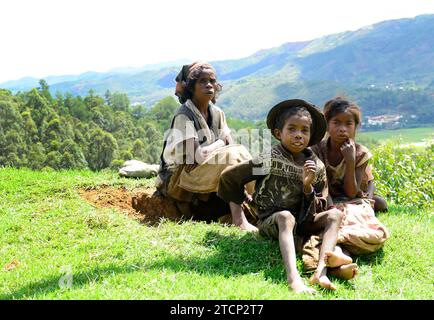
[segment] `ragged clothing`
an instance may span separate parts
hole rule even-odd
[[[206,120],[191,100],[187,100],[175,113],[171,126],[166,135],[161,156],[161,160],[159,172],[156,181],[156,187],[163,195],[171,197],[176,200],[187,202],[192,202],[194,191],[179,188],[179,179],[184,170],[185,166],[192,163],[187,163],[187,147],[194,148],[194,145],[190,146],[185,142],[192,139],[197,140],[202,147],[211,144],[219,139],[226,140],[230,135],[230,130],[227,125],[224,113],[220,108],[210,104],[208,108],[208,119]]]
[[[227,145],[216,150],[206,158],[203,164],[194,163],[197,167],[186,172],[186,166],[193,163],[187,163],[187,145],[186,141],[195,139],[203,147],[211,144],[220,139],[226,142],[230,140],[230,130],[227,125],[224,113],[221,109],[211,104],[208,108],[208,119],[206,120],[191,100],[187,100],[176,112],[172,121],[171,127],[166,136],[162,151],[160,168],[156,181],[156,186],[160,194],[172,200],[184,217],[196,216],[201,220],[204,211],[209,211],[213,219],[230,213],[229,205],[216,196],[220,174],[226,167],[252,158],[250,154],[242,145]],[[223,158],[227,160],[218,162]],[[194,144],[189,147],[194,148]],[[216,157],[217,161],[213,161]]]
[[[177,166],[185,164],[186,151],[184,148],[184,142],[191,139],[196,139],[201,146],[206,146],[211,144],[220,139],[224,141],[230,134],[230,130],[227,124],[224,112],[216,106],[210,104],[208,110],[208,122],[190,99],[188,100],[178,111],[174,117],[171,128],[166,138],[166,143],[163,152],[163,159],[165,167],[172,172],[176,170]],[[184,110],[184,112],[179,112]]]
[[[336,207],[344,213],[342,222],[339,230],[337,243],[346,249],[351,253],[356,255],[372,253],[382,248],[385,242],[389,237],[389,231],[379,220],[376,216],[371,204],[370,199],[359,199],[361,198],[341,203],[335,203]]]
[[[308,195],[304,194],[302,181],[304,164],[300,165],[296,163],[291,153],[280,144],[271,147],[271,152],[266,152],[249,161],[244,162],[227,169],[221,177],[219,186],[218,195],[227,202],[231,201],[240,205],[245,198],[243,185],[251,181],[256,180],[255,189],[251,206],[255,208],[258,214],[259,220],[264,220],[276,212],[286,210],[290,211],[295,217],[298,224],[303,223],[307,218],[325,210],[328,192],[325,167],[315,154],[308,148],[303,151],[306,160],[311,160],[315,161],[317,168],[313,185],[314,192]]]
[[[327,149],[330,143],[329,138],[312,147],[312,149],[324,163],[326,168],[330,194],[334,205],[343,212],[343,219],[339,230],[337,243],[346,249],[351,253],[357,255],[375,252],[381,248],[389,237],[389,231],[379,220],[375,215],[373,208],[373,200],[368,198],[367,189],[368,181],[373,180],[371,168],[368,162],[372,155],[367,148],[359,144],[356,144],[356,168],[363,165],[367,165],[356,199],[351,199],[345,195],[344,188],[345,158],[336,166],[331,166],[327,158]]]
[[[330,136],[328,138],[311,147],[312,151],[319,157],[324,164],[326,169],[329,189],[329,193],[333,199],[338,198],[347,198],[344,189],[344,178],[346,167],[346,162],[344,158],[337,166],[333,166],[329,163],[327,155],[330,144]],[[355,167],[357,168],[367,164],[372,157],[372,153],[364,146],[356,143],[355,146],[356,152]],[[373,180],[371,167],[369,163],[362,178],[359,192],[357,196],[363,198],[367,198],[367,191],[368,181]]]
[[[219,179],[222,173],[226,168],[251,159],[252,157],[247,149],[243,145],[237,144],[231,144],[219,148],[212,152],[204,161],[204,162],[192,170],[188,172],[184,170],[181,172],[179,180],[179,187],[191,192],[203,193],[218,192]]]

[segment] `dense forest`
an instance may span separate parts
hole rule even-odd
[[[179,104],[172,96],[166,96],[150,107],[140,104],[131,104],[128,95],[124,93],[106,91],[103,96],[96,94],[92,89],[84,96],[58,92],[53,96],[46,81],[40,79],[39,87],[26,91],[20,91],[15,94],[5,89],[0,89],[0,166],[25,167],[37,170],[44,169],[85,169],[100,170],[106,168],[119,168],[125,160],[135,159],[154,164],[158,163],[163,143],[164,132],[169,128],[172,117]],[[260,151],[263,131],[266,127],[264,114],[261,121],[244,120],[228,117],[227,121],[236,142],[244,144],[255,154]],[[418,106],[410,112],[421,115],[427,123],[432,123],[432,112],[425,112],[426,101],[420,101],[413,95],[413,106]],[[256,134],[248,133],[252,129],[259,129]],[[365,118],[363,128],[367,127]],[[269,109],[263,106],[263,112]],[[363,106],[361,111],[365,114]]]
[[[87,168],[98,170],[112,166],[116,167],[125,160],[134,158],[151,163],[158,163],[163,138],[164,128],[168,128],[171,116],[179,104],[171,97],[163,99],[147,111],[142,105],[132,108],[126,94],[106,92],[105,97],[97,96],[91,89],[86,97],[58,94],[53,98],[46,82],[41,79],[39,87],[26,92],[20,92],[14,95],[9,91],[0,88],[0,166],[27,167],[34,169],[50,168],[54,169]]]
[[[14,95],[8,90],[0,89],[0,166],[25,167],[36,169],[80,169],[89,168],[93,170],[119,167],[125,160],[136,159],[149,163],[158,163],[163,141],[164,132],[169,128],[172,117],[179,104],[173,97],[165,97],[150,108],[140,105],[132,106],[126,94],[107,91],[103,97],[95,94],[91,89],[85,97],[58,93],[53,97],[45,80],[40,80],[39,87],[26,92],[19,92]],[[259,127],[252,122],[232,119],[228,119],[229,126],[234,129]],[[258,125],[265,128],[265,122]]]

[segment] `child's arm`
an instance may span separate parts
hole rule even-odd
[[[341,146],[341,152],[345,160],[346,165],[344,177],[344,189],[345,193],[349,198],[353,198],[357,196],[360,186],[362,179],[366,169],[367,163],[363,164],[363,165],[356,168],[356,151],[355,144],[354,140],[350,139]]]
[[[368,198],[372,199],[374,195],[374,192],[375,188],[373,180],[369,180],[367,184],[367,188]]]
[[[184,141],[183,146],[184,150],[186,150],[186,163],[192,165],[194,168],[196,164],[200,164],[204,162],[207,157],[214,151],[219,148],[224,146],[225,142],[219,139],[207,146],[202,147],[199,143],[197,139],[189,139]]]
[[[217,140],[211,144],[203,147],[199,145],[197,148],[195,153],[197,161],[199,164],[203,163],[210,154],[214,151],[221,147],[225,146],[225,142],[223,140],[219,139]]]
[[[303,176],[303,181],[304,193],[306,194],[310,194],[314,191],[313,190],[312,184],[315,178],[316,167],[316,163],[312,160],[307,160],[304,165]]]
[[[328,194],[327,197],[327,206],[326,208],[328,209],[335,208],[335,207],[334,203],[330,194]]]
[[[224,140],[225,144],[228,145],[233,144],[234,142],[233,137],[232,139],[231,135],[227,135],[225,139]]]
[[[317,178],[315,178],[315,172],[317,169],[317,165],[314,161],[308,160],[305,163],[303,173],[303,186],[304,196],[302,210],[302,220],[308,215],[315,215],[315,213],[321,212],[327,210],[327,202],[329,196],[325,168],[323,167],[320,171]]]

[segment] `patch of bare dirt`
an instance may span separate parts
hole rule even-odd
[[[144,223],[155,224],[159,222],[162,217],[172,220],[177,221],[181,220],[181,215],[173,203],[167,199],[154,194],[156,190],[155,188],[140,188],[129,190],[123,187],[118,188],[107,186],[102,187],[79,189],[78,192],[80,196],[93,205],[98,208],[113,208],[125,213],[139,220]]]
[[[188,216],[183,215],[178,207],[171,200],[156,194],[156,188],[138,188],[131,190],[121,187],[102,186],[95,188],[86,188],[77,190],[80,196],[93,205],[98,208],[114,208],[142,222],[150,225],[154,225],[159,223],[162,217],[174,221],[179,221],[183,219],[192,219],[198,221],[217,221],[226,224],[231,224],[232,220],[228,204],[222,207],[221,202],[215,200],[192,208],[192,215]],[[256,224],[256,219],[248,207],[243,204],[243,208],[247,218],[251,223]],[[216,220],[215,216],[221,216]]]

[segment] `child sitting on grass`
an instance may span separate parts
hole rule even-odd
[[[370,173],[369,159],[373,156],[366,147],[355,142],[356,129],[361,125],[361,113],[359,107],[354,103],[340,97],[337,97],[328,101],[324,107],[324,115],[327,121],[329,137],[311,148],[325,165],[329,190],[329,207],[336,207],[343,212],[343,220],[339,231],[338,244],[351,253],[355,255],[375,252],[381,248],[390,235],[387,229],[374,214],[374,207],[379,211],[387,210],[387,204],[381,197],[373,195],[373,177]]]
[[[218,195],[227,202],[231,204],[241,204],[245,198],[244,185],[251,181],[256,180],[255,188],[250,205],[258,212],[258,218],[257,226],[262,235],[278,240],[287,275],[288,284],[295,292],[313,294],[315,290],[305,285],[297,270],[296,263],[296,251],[294,241],[294,235],[308,235],[323,230],[323,240],[321,245],[319,262],[315,272],[311,279],[311,283],[327,289],[335,290],[336,286],[327,278],[326,255],[331,261],[340,259],[334,253],[338,230],[341,222],[342,214],[338,209],[326,210],[328,193],[325,166],[308,147],[317,143],[323,138],[326,128],[326,123],[323,115],[316,107],[305,101],[297,99],[283,101],[273,107],[267,115],[267,126],[280,143],[272,147],[271,152],[265,153],[249,161],[243,162],[224,171],[219,182]]]

